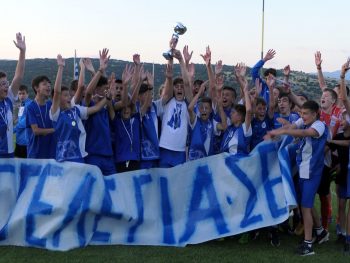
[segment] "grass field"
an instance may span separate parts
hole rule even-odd
[[[331,263],[350,263],[350,256],[344,256],[342,252],[343,244],[336,243],[335,224],[332,222],[330,231],[331,235],[330,241],[324,244],[314,246],[316,255],[304,257],[295,254],[295,250],[296,246],[301,239],[301,236],[290,236],[286,234],[280,234],[281,246],[277,248],[272,247],[267,237],[267,232],[263,231],[257,239],[244,245],[238,243],[238,237],[229,238],[223,241],[212,241],[197,245],[188,246],[184,248],[164,247],[138,246],[91,246],[66,252],[54,252],[40,249],[9,246],[5,247],[0,247],[0,262],[85,262],[161,262],[258,262],[266,262],[270,263],[279,262],[301,262],[305,263],[310,262],[320,263],[324,262]],[[335,198],[333,198],[334,208],[333,214],[336,215],[335,202]]]

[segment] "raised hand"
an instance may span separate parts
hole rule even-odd
[[[189,63],[192,57],[193,53],[193,52],[192,50],[190,54],[188,50],[188,45],[185,45],[183,49],[183,55],[186,65],[189,65]]]
[[[139,65],[141,64],[140,59],[140,55],[138,54],[134,54],[133,56],[133,60],[134,64],[138,66]]]
[[[195,75],[195,65],[192,63],[188,65],[188,73],[191,80],[193,80]]]
[[[223,67],[222,60],[220,60],[216,63],[215,68],[215,75],[220,75],[222,72]]]
[[[165,73],[166,78],[172,78],[173,76],[173,65],[171,63],[167,63],[169,64],[166,64],[166,68]]]
[[[269,49],[264,58],[263,59],[265,63],[267,61],[273,59],[276,53],[276,51],[272,49]]]
[[[109,86],[110,94],[112,95],[116,93],[116,89],[117,83],[114,81],[116,80],[115,73],[111,73],[109,80]]]
[[[315,54],[315,64],[318,69],[321,68],[322,61],[321,56],[321,52],[319,51],[318,50]]]
[[[22,51],[25,51],[26,49],[25,37],[24,36],[22,37],[21,33],[17,33],[16,36],[16,41],[13,41],[16,47]]]
[[[179,60],[179,61],[183,60],[183,58],[181,52],[178,50],[174,49],[173,52],[174,59],[175,58]]]
[[[60,68],[60,66],[64,67],[65,65],[65,61],[59,53],[57,56],[57,63]]]
[[[131,79],[133,75],[134,69],[131,65],[127,64],[125,67],[125,68],[122,74],[122,83],[124,84],[128,84]]]
[[[286,65],[288,66],[285,66],[283,70],[284,76],[289,76],[290,74],[291,69],[290,71],[290,65]]]
[[[198,92],[200,95],[198,96],[202,96],[204,93],[209,82],[209,80],[206,81],[202,83]]]
[[[234,67],[234,71],[236,72],[234,72],[236,77],[243,78],[245,77],[246,73],[246,65],[243,63],[239,63]]]
[[[350,68],[350,58],[348,58],[346,63],[342,65],[341,72],[341,77],[345,77],[345,75]]]
[[[211,62],[211,51],[209,46],[206,47],[206,52],[203,56],[203,54],[200,55],[203,59],[205,62],[206,66],[209,66]]]
[[[80,57],[79,64],[80,67],[83,71],[85,68],[85,66],[83,60],[85,59],[81,58]]]
[[[150,87],[154,87],[154,78],[153,74],[147,71],[146,73],[147,81],[147,82]]]
[[[104,48],[101,53],[101,51],[99,51],[100,61],[100,67],[99,69],[103,71],[107,68],[108,62],[110,58],[110,56],[108,56],[109,49]]]
[[[261,94],[262,88],[262,82],[260,82],[259,78],[256,78],[255,80],[255,84],[257,96],[259,96]]]
[[[89,72],[94,73],[95,73],[95,70],[93,66],[92,62],[90,58],[83,58],[83,62],[85,66],[85,67]]]

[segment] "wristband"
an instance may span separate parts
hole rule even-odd
[[[340,79],[345,79],[345,75],[340,75]]]
[[[317,66],[317,70],[321,70],[321,66]]]

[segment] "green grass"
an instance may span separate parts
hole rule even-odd
[[[0,262],[85,262],[161,262],[266,262],[270,263],[279,262],[301,262],[305,263],[310,262],[320,263],[325,262],[337,262],[350,263],[350,256],[344,256],[342,253],[343,244],[336,243],[335,225],[333,222],[330,229],[331,237],[330,241],[324,244],[313,246],[317,255],[305,257],[301,257],[294,253],[296,246],[301,239],[301,236],[290,236],[286,234],[280,234],[281,246],[277,248],[272,247],[267,237],[267,232],[263,231],[257,240],[248,242],[250,243],[244,245],[238,244],[238,237],[229,238],[224,241],[212,241],[197,245],[191,245],[184,248],[168,247],[142,246],[123,246],[119,245],[107,246],[91,246],[81,249],[77,249],[66,252],[56,252],[33,248],[27,248],[10,246],[0,247]],[[336,215],[335,195],[333,193],[333,216]]]

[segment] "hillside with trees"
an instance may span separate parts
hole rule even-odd
[[[46,75],[54,83],[57,71],[57,64],[56,59],[30,59],[26,60],[25,74],[23,83],[29,87],[31,87],[31,82],[34,77],[40,75]],[[308,74],[300,71],[292,71],[290,77],[290,81],[293,85],[292,87],[296,94],[302,92],[309,97],[318,101],[321,95],[320,89],[318,85],[317,76],[312,74]],[[110,60],[107,72],[108,76],[112,72],[116,73],[117,78],[121,78],[121,75],[126,63],[132,63],[127,61],[115,60]],[[154,64],[155,76],[155,94],[159,94],[157,91],[165,79],[164,74],[165,68],[165,64]],[[66,60],[63,78],[63,84],[69,86],[69,85],[73,78],[74,66],[73,67],[74,61],[72,57]],[[224,65],[223,70],[225,77],[225,85],[229,85],[235,87],[239,92],[238,84],[235,80],[233,73],[233,66]],[[8,79],[12,79],[17,62],[10,60],[0,60],[0,70],[5,71],[8,75]],[[195,67],[196,75],[195,73],[196,79],[207,80],[207,72],[204,64],[196,64]],[[326,78],[326,82],[329,87],[334,87],[338,81],[332,78]],[[152,72],[153,63],[144,63],[144,69]],[[179,65],[175,65],[174,70],[174,76],[180,76],[180,70]],[[281,81],[283,78],[283,70],[277,70],[277,76]],[[98,59],[92,59],[95,69],[98,69],[99,62]],[[86,73],[86,83],[90,80],[91,76]],[[250,68],[248,68],[248,79],[251,79],[250,73]],[[29,88],[32,97],[33,95],[32,88]]]

